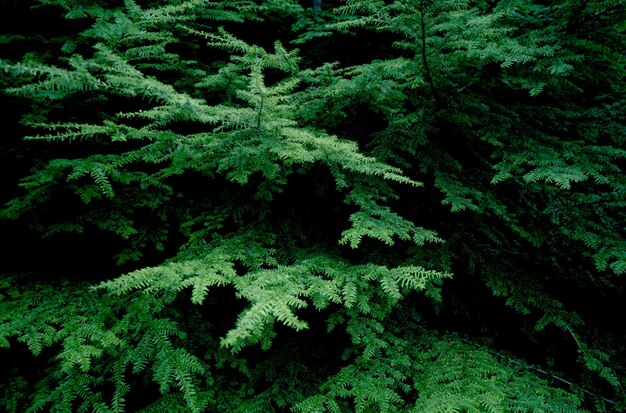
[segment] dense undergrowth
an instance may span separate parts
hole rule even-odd
[[[625,402],[624,274],[626,270],[625,4],[618,0],[488,0],[210,1],[202,0],[134,1],[41,0],[30,2],[1,1],[0,80],[3,113],[1,230],[7,243],[0,272],[0,406],[7,412],[537,412],[624,411]]]

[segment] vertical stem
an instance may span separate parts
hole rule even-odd
[[[424,68],[424,72],[425,78],[429,85],[431,92],[434,97],[436,102],[439,103],[439,97],[434,85],[434,82],[431,75],[427,57],[426,42],[426,31],[424,14],[425,14],[424,10],[425,8],[423,0],[421,3],[420,17],[421,35],[421,49],[422,61]]]
[[[262,114],[264,107],[264,103],[265,97],[263,92],[261,83],[259,78],[261,74],[257,74],[259,75],[255,76],[255,81],[257,89],[260,95],[260,101],[258,110],[256,118],[256,126],[259,130],[261,126],[261,120]]]
[[[313,19],[316,24],[320,24],[321,20],[319,15],[322,11],[322,0],[312,0],[312,5]],[[313,46],[316,51],[314,55],[316,61],[320,59],[321,53],[319,50],[320,48],[320,41],[319,37],[315,37],[313,42]]]
[[[264,97],[262,94],[261,97],[259,108],[257,115],[256,120],[257,125],[256,125],[259,130],[261,126],[261,117],[263,109],[264,103]]]
[[[588,0],[579,1],[576,5],[567,17],[567,22],[566,26],[565,31],[569,34],[573,33],[575,29],[578,22],[578,19],[582,13],[586,8],[590,0]]]

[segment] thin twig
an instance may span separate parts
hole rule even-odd
[[[501,359],[505,359],[516,365],[517,365],[526,369],[534,371],[550,377],[555,380],[565,384],[579,389],[586,394],[603,400],[603,401],[612,405],[616,405],[618,403],[588,390],[575,383],[574,383],[554,374],[510,357],[502,354],[494,350],[490,349],[468,339],[461,337],[460,340],[468,344],[471,344],[478,348],[483,349],[496,356]]]

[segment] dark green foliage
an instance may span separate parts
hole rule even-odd
[[[7,30],[0,38],[3,100],[20,103],[21,127],[11,118],[9,135],[27,140],[4,145],[29,162],[18,190],[8,184],[1,216],[20,246],[41,234],[69,264],[37,271],[11,258],[0,271],[0,359],[8,366],[0,384],[0,403],[6,411],[111,412],[550,412],[623,411],[625,376],[624,330],[614,320],[622,310],[626,267],[626,155],[625,88],[626,7],[622,1],[445,0],[324,2],[321,11],[295,1],[38,1],[32,11],[13,4],[1,6],[28,22],[40,8],[73,24],[50,35]],[[77,237],[118,268],[96,268],[70,238]],[[17,162],[2,154],[11,167]]]

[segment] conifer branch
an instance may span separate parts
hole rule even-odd
[[[603,401],[612,405],[616,405],[617,402],[595,393],[573,382],[563,378],[545,370],[516,359],[510,357],[491,349],[485,349],[488,351],[496,356],[501,360],[512,363],[525,369],[539,373],[552,379],[568,386],[568,388],[575,388],[594,398],[603,400]],[[461,340],[466,343],[473,345],[477,348],[484,349],[485,347],[471,340],[462,337]]]

